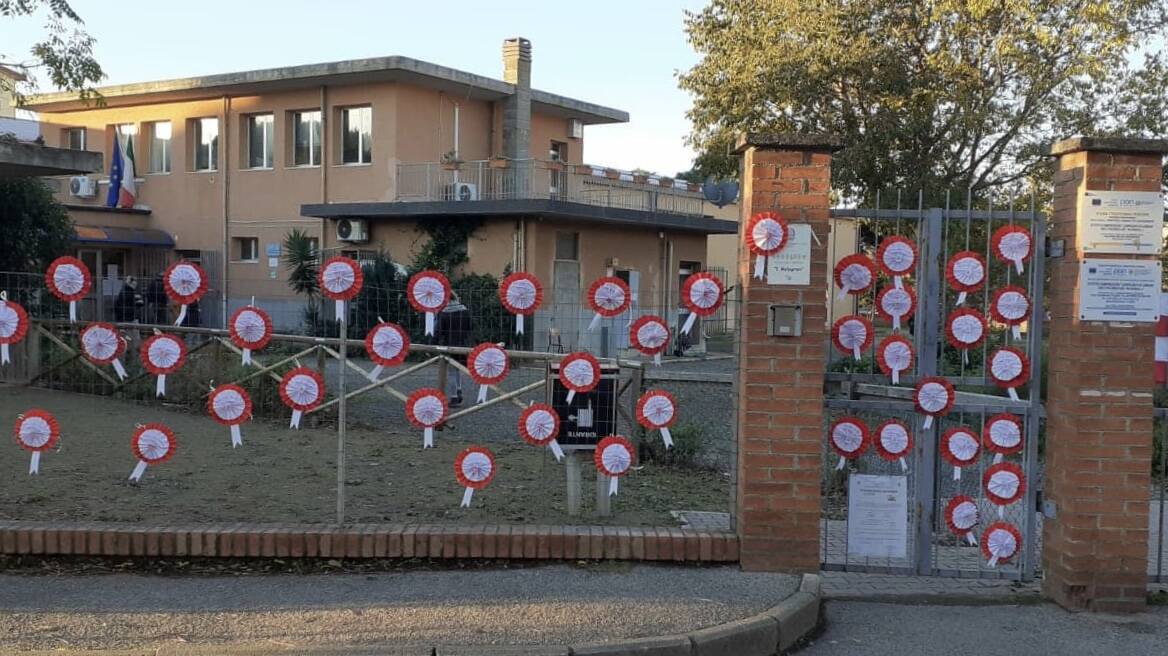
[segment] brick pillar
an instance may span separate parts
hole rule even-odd
[[[739,232],[738,282],[742,298],[738,350],[739,357],[738,386],[737,528],[742,569],[755,571],[818,572],[821,501],[820,485],[823,436],[823,397],[826,333],[826,300],[829,287],[827,257],[832,151],[839,147],[828,138],[785,135],[747,135],[739,138],[738,151],[743,157],[742,209]],[[776,210],[791,224],[808,224],[819,241],[812,240],[810,285],[804,286],[774,286],[752,278],[754,256],[748,251],[743,233],[753,213]],[[767,337],[768,308],[772,304],[800,304],[804,311],[801,337]]]
[[[1054,503],[1055,517],[1044,520],[1043,532],[1044,592],[1063,607],[1107,612],[1143,610],[1146,602],[1151,457],[1152,453],[1154,323],[1123,323],[1078,320],[1078,282],[1080,261],[1095,257],[1115,259],[1157,259],[1154,255],[1083,254],[1078,236],[1078,200],[1087,190],[1160,191],[1162,153],[1168,152],[1168,141],[1074,138],[1055,143],[1054,212],[1049,234],[1052,243],[1063,240],[1064,256],[1049,259],[1048,324],[1049,346],[1044,499]]]

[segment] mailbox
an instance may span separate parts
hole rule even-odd
[[[768,309],[767,335],[779,337],[797,337],[802,335],[803,310],[802,305],[792,304],[771,304]]]

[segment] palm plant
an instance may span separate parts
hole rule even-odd
[[[305,297],[305,321],[311,331],[319,322],[319,298],[318,275],[320,263],[320,254],[314,239],[301,229],[293,229],[284,237],[282,261],[289,270],[288,284],[295,293]]]

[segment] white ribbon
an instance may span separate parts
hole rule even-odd
[[[961,480],[961,468],[957,466],[954,466],[954,470],[953,479],[954,480],[956,481]]]
[[[423,444],[423,448],[433,448],[434,445],[433,440],[434,432],[433,427],[425,427],[423,431],[423,435],[424,439]]]
[[[461,501],[460,507],[470,507],[474,491],[474,488],[466,487]]]
[[[9,347],[7,343],[3,344],[0,344],[0,364],[6,364],[10,363],[10,356]]]
[[[1021,334],[1020,325],[1012,325],[1011,328],[1013,338],[1017,340],[1021,340]]]
[[[156,397],[164,397],[166,393],[166,374],[159,374],[156,379]]]
[[[75,323],[77,320],[76,305],[76,301],[68,301],[68,307],[69,319],[71,323]]]
[[[562,461],[565,456],[564,452],[559,444],[557,440],[553,439],[548,443],[548,448],[552,451],[557,461]]]
[[[902,457],[898,459],[904,473],[908,471],[908,467],[905,458]]]
[[[300,423],[302,416],[302,411],[297,409],[293,409],[291,417],[290,428],[299,429]]]
[[[686,334],[689,334],[697,319],[697,314],[691,311],[688,315],[681,331]]]
[[[613,476],[609,478],[609,496],[614,496],[618,494],[619,481],[619,477]]]
[[[898,385],[900,381],[899,376],[900,369],[893,368],[891,372],[891,381],[893,385]]]
[[[571,404],[575,396],[575,390],[570,388],[566,397],[566,402],[567,404]]]
[[[902,276],[898,275],[893,277],[894,283],[894,287],[899,290],[899,289],[903,289],[903,285]]]
[[[252,364],[251,349],[245,347],[242,351],[242,365],[246,366]]]
[[[1015,386],[1007,388],[1007,392],[1011,400],[1016,401],[1020,401],[1020,397],[1017,393]]]
[[[959,292],[957,300],[955,306],[962,306],[966,302],[967,298],[967,292],[963,291]]]
[[[520,313],[516,315],[516,334],[524,334],[524,315]]]
[[[753,273],[753,277],[760,280],[765,278],[766,260],[766,256],[762,255],[757,255],[755,261]]]
[[[1003,460],[1003,454],[1001,453],[995,453],[994,457],[993,458],[992,464],[998,464],[1002,462]]]
[[[112,365],[114,369],[120,380],[124,380],[128,378],[127,373],[123,365],[119,359],[113,359]]]
[[[378,364],[371,370],[367,373],[367,377],[372,381],[377,381],[384,369],[382,365]]]
[[[1015,264],[1017,274],[1022,275],[1023,273],[1023,258],[1015,258],[1013,261]]]
[[[836,470],[843,470],[846,464],[846,459],[844,456],[840,456],[839,460],[836,467]]]
[[[345,305],[345,301],[341,300],[336,300],[335,305],[335,317],[336,321],[340,322],[346,318]]]
[[[976,537],[971,530],[965,534],[967,542],[972,546],[978,546],[978,542]]]
[[[182,324],[187,314],[187,304],[181,304],[179,313],[176,320],[175,325],[177,326]]]
[[[653,354],[653,361],[655,366],[660,366],[662,361],[662,355],[660,351]]]
[[[140,480],[142,476],[145,472],[148,464],[143,460],[139,460],[132,471],[128,479],[136,482]]]
[[[663,427],[659,429],[665,445],[667,449],[673,448],[673,442],[670,431],[668,427]]]
[[[479,386],[478,396],[477,399],[477,403],[486,403],[487,397],[489,387],[486,383]]]
[[[41,452],[37,451],[32,452],[30,460],[29,475],[39,474],[40,453]]]
[[[242,445],[242,442],[240,426],[238,424],[234,424],[229,427],[232,443],[233,448],[237,447]]]
[[[998,516],[1000,519],[1004,519],[1004,507],[999,505],[997,508],[997,512]]]
[[[837,297],[837,300],[843,300],[847,296],[850,291],[850,287],[846,284],[841,286],[841,289]]]
[[[435,314],[432,312],[425,312],[425,321],[424,334],[426,335],[433,336],[435,327]]]
[[[598,313],[595,313],[594,316],[586,329],[586,332],[590,332],[594,330],[598,325],[602,318],[602,315]]]
[[[923,429],[927,429],[931,428],[933,421],[933,415],[926,415],[925,419],[922,425]]]

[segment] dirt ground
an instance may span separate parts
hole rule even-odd
[[[40,476],[27,475],[29,456],[11,437],[2,442],[0,464],[0,519],[141,522],[175,524],[215,522],[333,523],[336,505],[336,430],[332,427],[289,429],[285,422],[255,420],[243,425],[243,447],[231,449],[229,431],[206,416],[156,403],[143,404],[102,397],[32,388],[0,386],[0,429],[10,436],[17,415],[34,407],[53,412],[61,426],[61,439],[56,450],[42,454]],[[727,475],[703,470],[668,468],[649,463],[622,479],[611,518],[595,517],[592,505],[595,478],[590,460],[584,466],[584,513],[574,518],[566,515],[564,465],[556,462],[548,450],[528,446],[517,437],[511,442],[488,441],[500,469],[489,487],[476,492],[470,509],[459,509],[463,489],[456,482],[452,466],[457,453],[475,441],[465,428],[436,433],[434,449],[422,451],[420,430],[377,431],[354,427],[347,432],[346,522],[576,523],[630,525],[677,525],[669,510],[726,511],[730,501]],[[149,467],[140,485],[130,485],[127,479],[136,462],[129,443],[137,423],[164,422],[174,430],[180,445],[172,461]]]

